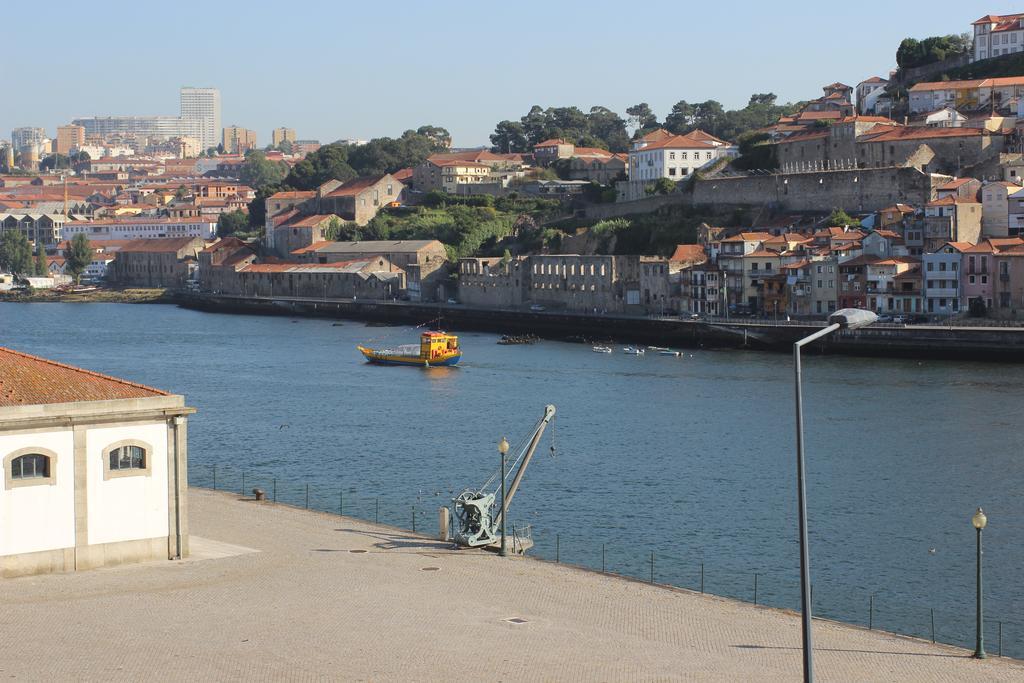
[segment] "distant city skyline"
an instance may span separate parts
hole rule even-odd
[[[149,116],[175,113],[180,87],[193,83],[221,90],[222,126],[236,125],[257,131],[260,148],[270,143],[273,128],[293,128],[300,139],[332,140],[394,136],[428,123],[448,128],[456,146],[486,145],[497,121],[521,118],[533,106],[607,106],[625,117],[625,108],[645,100],[662,120],[676,101],[718,100],[727,108],[743,107],[752,92],[774,92],[782,102],[814,98],[825,84],[838,80],[852,85],[873,75],[886,76],[895,65],[895,52],[902,38],[967,32],[979,16],[1024,10],[1024,3],[993,1],[970,7],[947,0],[934,1],[924,13],[908,5],[867,0],[855,6],[796,2],[783,14],[768,6],[737,8],[654,2],[624,16],[621,5],[603,1],[559,4],[524,0],[511,9],[452,1],[402,7],[383,20],[372,5],[316,2],[289,7],[291,21],[279,21],[236,2],[206,3],[184,0],[181,11],[135,31],[125,22],[115,40],[91,39],[85,53],[73,47],[85,36],[100,35],[116,16],[132,16],[138,7],[123,0],[115,0],[99,8],[68,10],[68,20],[47,27],[45,45],[69,46],[67,51],[42,49],[38,34],[14,32],[6,38],[10,54],[19,55],[4,72],[5,88],[19,97],[8,98],[0,118],[0,135],[7,139],[15,127],[42,127],[53,137],[58,126],[90,116]],[[30,25],[38,9],[17,3],[4,12],[13,25]],[[207,28],[193,24],[197,15],[205,18]],[[444,47],[450,40],[460,45],[455,52]]]

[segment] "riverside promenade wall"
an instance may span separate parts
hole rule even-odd
[[[426,324],[451,330],[476,330],[510,334],[531,333],[554,339],[652,344],[690,348],[740,348],[789,351],[795,341],[821,328],[821,322],[780,323],[743,320],[691,320],[675,318],[576,314],[568,312],[473,308],[455,304],[310,299],[287,297],[248,297],[217,295],[184,296],[178,299],[179,306],[202,311],[245,314],[345,318],[416,326]],[[859,330],[841,331],[815,344],[809,351],[819,353],[1013,362],[1024,362],[1024,327],[954,327],[919,325],[909,326],[876,324]]]

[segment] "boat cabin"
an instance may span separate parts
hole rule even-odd
[[[439,332],[426,332],[421,335],[421,340],[420,349],[421,357],[430,360],[447,358],[459,352],[458,339],[456,335],[451,335]]]

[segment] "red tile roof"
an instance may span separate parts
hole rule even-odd
[[[380,182],[386,176],[381,175],[377,176],[363,177],[353,179],[341,185],[326,195],[328,197],[339,197],[354,196]]]
[[[154,388],[19,352],[8,348],[0,347],[0,407],[141,398],[170,395],[168,393]]]
[[[689,262],[691,263],[703,261],[707,259],[704,249],[701,245],[690,244],[678,245],[669,260],[671,262]]]
[[[978,128],[941,128],[919,127],[897,127],[878,125],[859,137],[857,141],[876,142],[883,142],[905,140],[962,137],[974,137],[993,134],[986,130]]]
[[[274,200],[272,199],[283,200],[304,199],[308,199],[312,198],[316,195],[316,191],[282,191],[272,195],[267,199]]]
[[[534,145],[534,149],[542,147],[547,147],[559,145],[566,145],[571,144],[562,139],[549,139]]]
[[[935,188],[938,191],[943,191],[954,190],[966,184],[973,182],[977,182],[975,179],[967,177],[955,179]]]

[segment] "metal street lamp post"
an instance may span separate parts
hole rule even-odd
[[[977,575],[977,580],[976,584],[977,592],[976,604],[977,608],[976,639],[976,647],[973,657],[983,659],[987,657],[984,648],[983,603],[982,564],[982,532],[987,524],[987,517],[980,506],[973,516],[971,521],[977,533],[977,561],[976,565]]]
[[[501,489],[502,493],[501,502],[501,543],[499,555],[502,557],[507,557],[506,538],[506,456],[509,449],[509,443],[504,435],[498,445],[498,449],[501,457]]]
[[[802,627],[803,637],[803,670],[805,683],[813,683],[813,674],[811,620],[811,607],[808,530],[807,525],[803,420],[801,349],[805,345],[824,337],[840,329],[855,329],[869,325],[877,319],[876,314],[868,310],[847,308],[837,311],[829,316],[828,326],[794,343],[795,393],[798,501],[800,543],[801,591]]]

